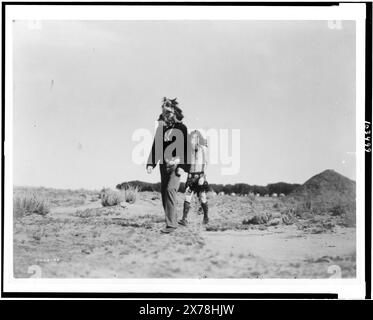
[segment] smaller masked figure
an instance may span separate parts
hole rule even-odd
[[[203,223],[205,224],[209,223],[208,212],[207,193],[209,188],[205,173],[207,162],[207,142],[198,130],[194,130],[190,135],[189,139],[190,143],[190,168],[186,184],[185,199],[183,209],[183,217],[178,223],[181,225],[187,225],[187,217],[190,209],[190,205],[193,195],[196,194],[199,198],[203,212]]]

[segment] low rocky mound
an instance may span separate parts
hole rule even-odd
[[[314,176],[292,192],[289,196],[289,200],[298,203],[298,213],[303,210],[303,213],[320,214],[328,214],[334,216],[342,216],[349,224],[354,224],[356,220],[356,182],[332,170],[326,170],[321,173]]]
[[[299,199],[308,200],[314,202],[319,202],[335,204],[355,202],[356,196],[356,185],[355,181],[349,179],[333,170],[326,170],[321,173],[314,176],[308,180],[302,185],[294,190],[289,196]]]

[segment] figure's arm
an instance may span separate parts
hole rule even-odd
[[[208,161],[207,163],[207,147],[202,145],[201,147],[202,149],[202,156],[203,162],[202,167],[202,171],[205,172],[207,165]]]
[[[152,148],[149,154],[146,167],[148,168],[149,167],[154,168],[156,165],[157,164],[155,160],[155,140],[154,138]]]
[[[163,152],[163,148],[162,145],[158,145],[156,149],[156,143],[160,144],[161,143],[163,142],[163,124],[160,120],[157,128],[155,136],[153,141],[152,148],[149,154],[146,167],[150,167],[154,168],[161,159],[161,153]]]
[[[189,172],[190,168],[189,157],[188,158],[189,144],[189,136],[187,128],[184,124],[181,128],[183,134],[184,142],[184,159],[182,159],[181,164],[177,165],[186,172]]]

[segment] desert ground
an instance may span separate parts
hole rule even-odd
[[[270,278],[326,278],[333,277],[352,278],[356,276],[356,237],[355,226],[338,214],[294,210],[294,203],[286,197],[258,197],[209,194],[210,222],[207,226],[202,224],[202,215],[198,215],[198,201],[192,204],[188,226],[179,228],[171,234],[163,234],[159,231],[164,225],[164,215],[159,192],[139,192],[135,202],[107,207],[102,206],[98,192],[82,190],[73,191],[39,188],[36,192],[45,194],[51,202],[50,212],[44,215],[32,213],[14,217],[14,277],[27,278],[31,276],[29,266],[40,265],[42,278]],[[177,212],[180,218],[182,211],[183,195],[179,193]],[[15,187],[15,194],[20,191]]]

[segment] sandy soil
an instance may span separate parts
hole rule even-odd
[[[279,222],[254,225],[241,223],[256,214],[266,212],[278,220],[285,205],[281,199],[264,198],[252,199],[245,197],[219,196],[210,198],[210,224],[207,228],[202,225],[202,216],[197,214],[197,205],[193,205],[190,215],[190,224],[186,227],[180,227],[174,233],[165,235],[159,232],[164,225],[164,215],[158,193],[142,192],[136,204],[102,208],[100,201],[90,194],[84,197],[83,205],[79,202],[67,205],[56,205],[47,216],[33,214],[14,220],[14,277],[29,277],[28,268],[32,265],[40,265],[44,278],[165,278],[327,278],[332,276],[330,267],[335,265],[340,269],[342,278],[355,277],[356,269],[355,228],[339,226],[331,217],[315,217],[310,220],[301,220],[289,225]],[[182,195],[180,194],[178,213],[182,212]]]

